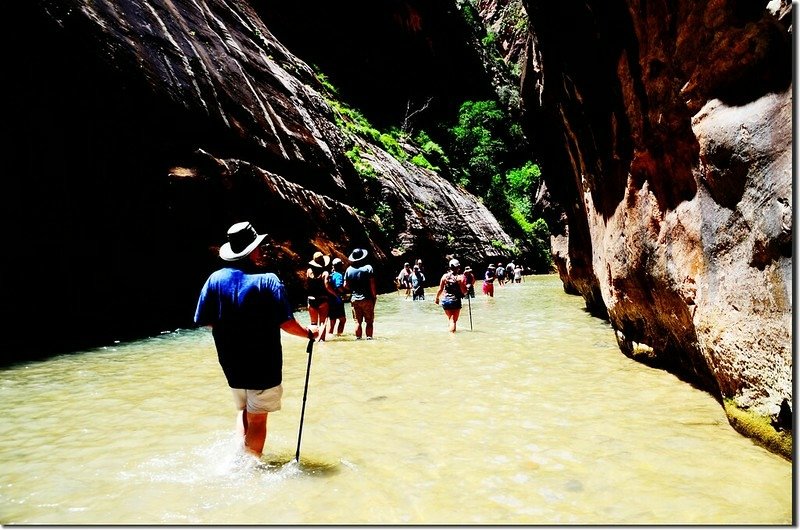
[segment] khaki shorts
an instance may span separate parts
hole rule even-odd
[[[282,385],[277,386],[263,390],[250,390],[231,388],[238,411],[246,409],[248,413],[266,413],[281,410]]]
[[[356,322],[361,322],[362,320],[368,324],[373,323],[374,317],[375,299],[371,299],[369,300],[351,300],[351,306],[353,317]]]

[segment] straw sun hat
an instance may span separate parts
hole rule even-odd
[[[309,261],[309,265],[316,268],[325,268],[329,265],[331,260],[330,256],[325,255],[321,252],[318,251],[314,253],[311,261]]]

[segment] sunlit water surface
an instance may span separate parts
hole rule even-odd
[[[620,353],[608,324],[587,314],[580,298],[564,294],[556,276],[526,277],[524,283],[497,288],[494,300],[479,294],[464,310],[456,336],[448,334],[446,321],[429,288],[426,302],[414,302],[397,293],[379,297],[374,341],[355,341],[350,320],[344,335],[314,348],[302,438],[300,465],[290,462],[296,448],[307,360],[305,341],[284,334],[284,409],[270,415],[265,461],[257,465],[241,453],[234,432],[234,408],[208,330],[182,330],[149,339],[21,365],[0,372],[0,460],[0,523],[70,524],[263,524],[320,523],[603,524],[792,523],[792,465],[732,431],[715,399],[670,375],[629,360]],[[306,324],[309,315],[299,311],[296,318]]]

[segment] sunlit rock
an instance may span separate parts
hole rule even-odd
[[[791,5],[787,2],[759,3],[685,1],[667,5],[633,1],[545,3],[526,1],[532,27],[522,85],[532,134],[540,151],[549,192],[566,210],[566,228],[553,236],[556,259],[566,290],[581,293],[597,314],[605,310],[627,355],[670,370],[709,391],[765,418],[776,414],[784,400],[792,401],[792,171]]]

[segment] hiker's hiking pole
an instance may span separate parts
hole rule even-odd
[[[470,329],[472,332],[473,328],[472,319],[471,306],[471,302],[470,300],[471,296],[469,290],[469,286],[468,288],[467,297],[468,301],[468,305],[470,322]]]
[[[310,330],[308,337],[309,339],[306,350],[308,354],[308,359],[303,398],[301,413],[300,425],[298,435],[298,439],[295,460],[299,463],[300,448],[304,414],[306,402],[309,378],[314,340],[314,335]]]

